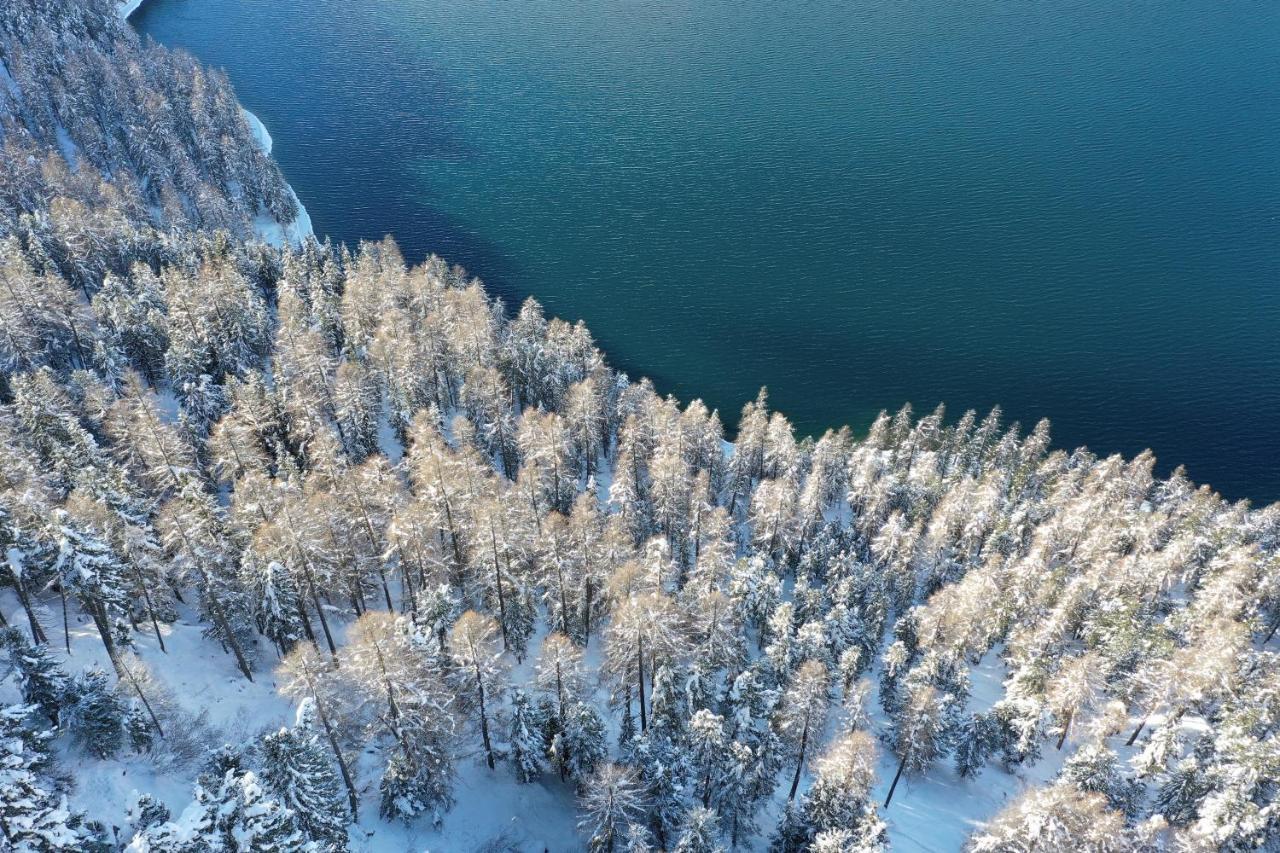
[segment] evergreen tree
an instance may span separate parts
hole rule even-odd
[[[581,800],[582,817],[578,828],[588,835],[588,848],[591,853],[610,853],[622,849],[624,834],[629,826],[642,812],[643,802],[640,788],[631,770],[613,764],[605,764],[598,768],[583,792]]]
[[[126,818],[136,833],[142,833],[151,828],[168,822],[171,817],[170,810],[151,794],[144,793],[135,797],[127,813]]]
[[[957,731],[955,739],[955,772],[962,778],[974,778],[980,773],[987,760],[999,747],[999,736],[992,719],[983,714],[972,714],[966,718]]]
[[[945,754],[949,736],[946,709],[951,697],[940,692],[932,684],[922,683],[912,689],[901,712],[895,720],[892,745],[900,761],[885,801],[885,809],[889,806],[898,782],[906,769],[914,773],[922,773],[938,758]]]
[[[1212,782],[1194,756],[1188,756],[1180,761],[1174,766],[1156,792],[1153,811],[1164,816],[1171,824],[1182,825],[1190,822],[1195,816],[1203,799],[1212,789]]]
[[[381,817],[388,819],[399,819],[409,823],[421,816],[429,817],[433,825],[439,827],[445,813],[453,804],[452,790],[447,778],[438,772],[439,763],[434,767],[398,748],[389,758],[379,783]]]
[[[197,791],[196,801],[204,806],[224,847],[229,850],[280,853],[313,849],[300,830],[295,812],[277,798],[271,795],[251,770],[228,770],[219,786],[207,792]]]
[[[512,695],[512,709],[509,733],[509,755],[517,780],[522,783],[528,783],[536,780],[542,772],[542,756],[547,747],[543,734],[539,713],[522,690],[516,689]]]
[[[131,703],[125,711],[123,725],[130,746],[136,753],[146,753],[152,748],[156,734],[155,726],[146,710],[138,704]]]
[[[128,640],[128,627],[124,622],[124,614],[128,612],[127,597],[128,584],[125,566],[101,538],[77,527],[64,510],[57,510],[54,521],[57,531],[58,553],[55,565],[60,581],[76,598],[93,619],[108,655],[117,668],[119,640]]]
[[[667,738],[651,733],[644,733],[633,744],[631,762],[635,769],[646,806],[648,821],[661,849],[672,843],[685,811],[682,796],[687,770],[684,753]]]
[[[306,703],[301,707],[295,726],[267,734],[258,745],[262,768],[262,781],[268,790],[293,812],[302,834],[317,845],[317,850],[334,852],[347,850],[346,813],[340,781],[332,766],[315,729],[314,704]]]
[[[1106,797],[1110,807],[1132,817],[1136,814],[1142,787],[1134,780],[1126,778],[1121,772],[1115,752],[1100,744],[1092,743],[1082,746],[1064,765],[1060,777],[1073,784],[1082,791],[1100,793]]]
[[[77,853],[83,850],[103,850],[98,839],[90,832],[83,817],[68,808],[65,795],[57,793],[47,775],[52,766],[49,745],[52,735],[39,726],[34,717],[35,707],[18,705],[0,708],[0,834],[8,850]]]
[[[85,670],[74,679],[71,690],[74,701],[70,709],[68,724],[78,740],[89,754],[101,759],[111,758],[121,749],[124,734],[125,710],[120,700],[110,685],[106,673],[95,667]]]
[[[7,650],[16,669],[19,685],[24,703],[36,705],[55,727],[59,724],[61,708],[69,702],[70,678],[46,644],[30,644],[17,629],[8,629],[0,637],[0,641]]]
[[[457,669],[460,690],[471,694],[475,697],[474,708],[480,728],[486,761],[490,769],[495,768],[495,753],[490,733],[491,707],[501,699],[505,674],[499,662],[500,653],[497,647],[498,625],[492,617],[469,611],[459,618],[450,633],[450,644],[452,656]]]
[[[581,781],[588,779],[597,767],[607,756],[606,730],[603,721],[595,710],[586,702],[576,702],[570,707],[563,736],[564,766],[569,777]]]
[[[679,839],[674,848],[675,853],[725,853],[725,848],[717,842],[719,833],[715,813],[706,807],[696,806],[687,812],[682,825]]]

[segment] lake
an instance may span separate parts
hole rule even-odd
[[[412,262],[432,251],[467,267],[513,304],[532,294],[555,315],[584,319],[614,364],[685,400],[700,396],[731,424],[761,384],[803,433],[847,423],[863,430],[881,408],[1003,409],[1026,425],[1050,417],[1057,445],[1131,454],[1150,446],[1167,472],[1176,463],[1233,499],[1276,500],[1280,486],[1280,3],[1212,0],[1152,3],[897,0],[780,3],[767,0],[452,0],[149,0],[132,20],[141,31],[226,69],[244,103],[270,127],[283,170],[311,213],[317,232],[345,242],[393,233]]]

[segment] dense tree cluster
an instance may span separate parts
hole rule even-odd
[[[87,295],[103,286],[104,273],[126,274],[135,262],[155,263],[180,251],[184,233],[217,229],[248,237],[258,219],[290,224],[299,209],[275,162],[259,146],[224,74],[201,65],[189,54],[144,42],[118,17],[116,0],[21,0],[0,5],[0,161],[0,240],[16,239],[29,249],[36,272],[53,268]]]
[[[391,240],[348,248],[308,242],[295,252],[244,241],[241,221],[261,208],[282,216],[279,174],[253,147],[225,80],[122,31],[106,3],[47,0],[0,9],[4,159],[0,240],[0,591],[14,604],[3,642],[22,701],[0,713],[0,830],[17,850],[81,850],[107,843],[103,829],[69,808],[47,744],[64,732],[86,755],[150,754],[199,727],[166,725],[166,696],[134,649],[188,611],[247,680],[269,675],[300,705],[296,723],[202,755],[190,805],[176,815],[145,795],[131,811],[133,851],[347,849],[347,825],[371,805],[385,819],[439,824],[454,804],[461,761],[578,792],[584,843],[592,850],[881,850],[901,780],[952,771],[962,779],[1022,771],[1061,749],[1067,757],[1056,780],[1029,789],[972,836],[972,850],[1279,849],[1280,508],[1230,504],[1178,473],[1157,479],[1149,453],[1132,460],[1052,449],[1045,422],[1026,433],[991,415],[882,415],[860,439],[846,430],[801,439],[763,393],[744,408],[731,446],[718,414],[696,401],[684,407],[608,367],[584,326],[547,318],[531,299],[512,316],[471,277],[435,258],[409,268]],[[59,660],[73,618],[89,620],[111,668],[68,673]],[[995,702],[970,695],[976,667],[1008,673]],[[884,802],[872,795],[878,768],[888,767]]]

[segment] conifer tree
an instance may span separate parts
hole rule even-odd
[[[30,644],[16,628],[3,631],[0,642],[7,651],[16,669],[23,702],[37,707],[56,727],[59,723],[61,709],[69,703],[70,679],[60,663],[44,644]]]
[[[715,812],[701,806],[695,806],[687,812],[682,825],[680,837],[673,850],[677,853],[725,853],[725,848],[717,842],[719,833]]]
[[[313,702],[304,702],[300,707],[295,727],[281,729],[263,737],[258,747],[261,757],[262,781],[268,790],[293,812],[302,834],[317,845],[317,850],[334,852],[347,850],[346,817],[338,775],[334,772],[315,729],[315,706]]]
[[[522,783],[528,783],[536,780],[543,770],[542,757],[547,747],[542,730],[542,721],[538,719],[538,712],[522,690],[516,689],[512,695],[512,708],[509,732],[509,754],[517,780]]]
[[[70,692],[74,699],[70,712],[69,726],[88,753],[103,760],[114,756],[123,745],[125,709],[108,682],[108,676],[100,669],[93,667],[85,670],[74,679]]]
[[[820,662],[811,660],[803,664],[792,679],[786,692],[779,721],[781,729],[795,753],[795,767],[787,800],[794,800],[811,743],[819,736],[829,705],[828,688],[828,678],[825,666]]]
[[[892,747],[900,762],[885,800],[885,809],[889,806],[898,783],[904,771],[909,769],[913,773],[922,773],[939,757],[946,753],[949,738],[946,706],[949,698],[932,685],[922,682],[912,689],[902,710],[895,720]]]
[[[15,850],[53,851],[69,853],[85,849],[94,841],[80,825],[80,817],[69,810],[65,796],[56,794],[46,775],[50,762],[48,742],[52,734],[42,730],[32,718],[33,706],[0,706],[0,833],[6,845]]]
[[[491,708],[500,700],[504,686],[504,668],[499,664],[500,653],[496,646],[498,633],[496,621],[491,617],[467,610],[455,623],[450,633],[450,648],[454,663],[458,670],[459,689],[469,692],[475,697],[474,707],[481,733],[486,762],[491,770],[495,767],[495,752],[490,733]]]
[[[622,848],[624,834],[629,826],[642,812],[641,792],[634,775],[629,769],[613,764],[605,764],[598,769],[584,790],[581,802],[582,816],[579,827],[588,837],[588,849],[593,853],[611,853]]]

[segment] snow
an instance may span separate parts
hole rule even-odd
[[[74,142],[63,125],[57,124],[55,131],[58,147],[64,158],[72,170],[76,171],[78,167],[78,150]]]
[[[263,212],[252,221],[255,231],[262,240],[272,246],[299,245],[309,237],[314,236],[313,226],[309,213],[290,185],[286,184],[286,192],[297,207],[298,213],[293,222],[281,223]],[[252,112],[242,107],[241,111],[256,142],[267,155],[271,154],[273,146],[272,137],[262,121]],[[141,6],[144,0],[119,0],[117,10],[122,20],[126,19]],[[3,77],[9,85],[13,84],[6,71]],[[73,157],[69,156],[68,161],[74,163]]]
[[[273,140],[268,130],[258,117],[250,111],[241,107],[241,112],[255,140],[264,153],[271,154],[273,149]]]
[[[3,82],[12,96],[16,99],[19,94],[19,89],[16,82],[13,78],[4,62],[0,60],[0,82]]]
[[[258,216],[254,221],[255,230],[264,241],[271,245],[278,247],[288,244],[293,245],[300,245],[306,238],[314,235],[311,219],[308,212],[294,191],[292,187],[286,184],[286,191],[297,207],[298,215],[293,221],[287,224],[280,223],[265,213]],[[266,154],[270,155],[273,148],[273,139],[264,124],[253,112],[241,107],[241,111],[255,141]]]
[[[117,5],[118,14],[122,20],[126,20],[143,4],[144,0],[120,0]]]
[[[898,759],[882,744],[872,797],[887,824],[890,847],[893,851],[961,850],[968,836],[1026,788],[1054,778],[1071,750],[1055,751],[1047,741],[1043,748],[1043,758],[1036,764],[1012,776],[991,761],[976,779],[961,779],[955,772],[950,758],[938,761],[921,777],[903,776],[888,809],[882,807],[897,768]],[[971,693],[968,712],[985,712],[1004,695],[1005,666],[998,647],[986,654],[981,662],[970,670]],[[877,731],[887,730],[888,726],[880,706],[877,689],[873,693],[872,709]]]

